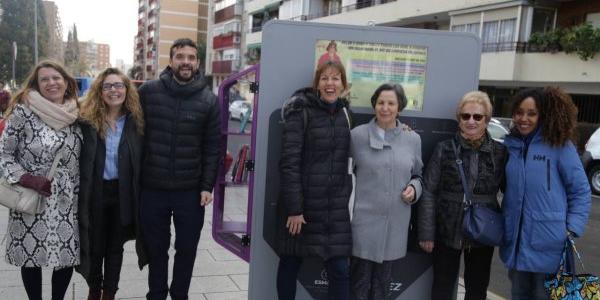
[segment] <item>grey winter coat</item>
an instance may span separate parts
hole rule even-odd
[[[351,131],[351,149],[355,167],[356,181],[354,206],[352,224],[353,255],[361,258],[380,263],[405,257],[407,247],[408,227],[411,216],[411,206],[401,199],[401,194],[408,185],[412,185],[416,191],[415,202],[420,197],[422,189],[421,178],[423,164],[421,158],[421,140],[419,135],[398,121],[396,128],[385,130],[385,140],[377,132],[378,126],[373,118],[369,123],[357,127]]]

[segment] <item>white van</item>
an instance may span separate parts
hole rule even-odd
[[[591,188],[593,193],[600,196],[600,128],[598,128],[590,137],[588,141],[585,146],[585,151],[582,156],[582,162],[588,176],[590,183]]]

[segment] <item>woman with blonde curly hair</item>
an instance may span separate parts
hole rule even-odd
[[[144,125],[142,111],[137,92],[129,79],[119,69],[107,68],[96,78],[82,105],[81,113],[83,138],[80,167],[81,179],[79,214],[80,220],[81,252],[81,263],[77,270],[86,280],[89,286],[88,299],[114,299],[117,289],[123,257],[123,246],[125,241],[137,238],[136,247],[140,269],[146,262],[145,254],[140,232],[138,215],[139,201],[139,181],[143,140],[142,137]]]
[[[508,269],[508,275],[512,283],[511,299],[549,299],[544,285],[546,275],[557,271],[568,235],[581,236],[586,225],[591,204],[591,193],[587,178],[572,140],[575,133],[577,110],[569,95],[559,88],[549,87],[524,90],[516,96],[512,111],[514,127],[505,139],[505,144],[509,155],[506,167],[506,188],[502,205],[505,222],[504,243],[500,250],[500,256]]]

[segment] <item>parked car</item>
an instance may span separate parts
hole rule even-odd
[[[231,103],[229,107],[230,119],[236,119],[241,120],[248,110],[250,110],[250,117],[248,121],[252,121],[252,105],[250,102],[243,100],[236,100]]]
[[[503,144],[504,138],[509,132],[509,131],[500,121],[495,118],[492,118],[488,124],[487,128],[492,138],[497,141]]]
[[[592,191],[595,195],[600,195],[600,128],[598,128],[590,137],[588,141],[585,146],[585,150],[581,157],[583,165],[589,180]]]

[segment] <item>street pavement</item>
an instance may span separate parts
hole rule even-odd
[[[197,253],[189,296],[189,300],[237,300],[247,299],[249,265],[216,243],[211,236],[212,212],[212,205],[208,205],[206,212],[205,225],[203,229]],[[144,299],[147,291],[147,267],[140,271],[137,266],[137,259],[133,242],[126,242],[123,265],[121,275],[120,288],[117,294],[117,299]],[[19,268],[6,264],[3,258],[5,245],[3,242],[1,252],[0,265],[0,299],[9,299],[16,300],[27,299],[20,275]],[[226,220],[240,221],[245,219],[247,210],[244,198],[247,194],[247,187],[228,187],[226,193],[228,200],[225,207],[225,216]],[[81,275],[75,272],[65,299],[87,299],[87,286]],[[43,291],[44,299],[48,299],[51,292],[50,283],[52,270],[46,268],[43,272]],[[0,206],[0,231],[3,238],[6,232],[8,209]],[[465,299],[462,278],[459,283],[457,300]],[[503,299],[489,293],[488,299],[493,300]],[[172,247],[170,253],[170,270],[172,270],[172,259],[174,252]]]
[[[576,239],[577,248],[580,253],[585,264],[585,273],[581,268],[577,263],[578,271],[584,273],[600,274],[600,196],[592,196],[592,205],[588,223],[584,235],[580,238]],[[496,249],[492,263],[491,278],[489,287],[489,291],[506,298],[510,298],[510,282],[508,278],[507,271],[500,259],[498,255],[498,249]]]
[[[203,228],[197,254],[189,295],[189,300],[247,299],[248,277],[249,266],[246,262],[238,258],[216,243],[211,237],[212,211],[212,204],[206,210],[205,224]],[[147,267],[140,271],[137,265],[137,258],[133,242],[127,242],[125,246],[124,258],[117,299],[144,299],[147,291]],[[27,298],[21,279],[19,268],[8,264],[4,261],[5,243],[2,243],[0,253],[0,299],[22,300]],[[74,272],[72,280],[65,299],[86,299],[88,290],[87,285],[79,273]],[[245,205],[240,204],[239,207],[226,207],[226,212],[230,212],[225,218],[238,220],[245,217],[246,210]],[[51,291],[50,284],[52,269],[44,269],[43,274],[43,299],[50,299]],[[0,205],[0,235],[3,239],[6,232],[8,215],[8,209]],[[174,251],[172,246],[170,252],[170,272],[172,267]],[[239,194],[245,192],[233,187],[232,194]],[[170,243],[173,245],[174,237]],[[173,227],[171,231],[174,235]]]

